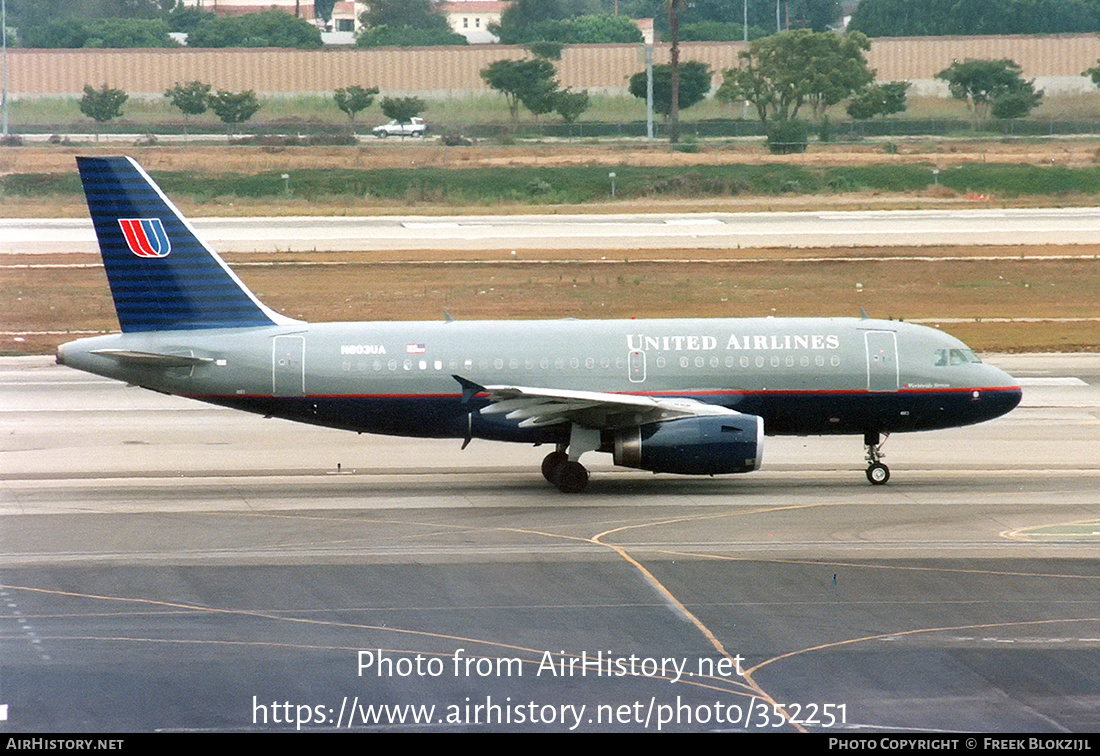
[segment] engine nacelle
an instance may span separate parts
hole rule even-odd
[[[613,457],[616,465],[658,472],[707,475],[748,472],[758,469],[762,460],[764,427],[760,416],[740,414],[686,418],[625,429],[615,431]]]

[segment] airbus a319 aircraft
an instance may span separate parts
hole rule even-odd
[[[615,465],[663,473],[706,475],[748,472],[760,468],[765,435],[863,435],[870,483],[886,484],[890,471],[881,461],[881,442],[889,433],[948,428],[981,422],[1010,412],[1021,400],[1021,389],[1011,376],[981,361],[962,342],[933,328],[864,318],[481,321],[308,323],[281,316],[260,302],[198,235],[143,169],[130,157],[78,158],[80,172],[122,333],[68,342],[57,350],[61,364],[153,390],[261,414],[361,433],[505,441],[554,446],[542,463],[542,475],[564,493],[582,492],[590,475],[579,459],[589,452],[611,453]]]

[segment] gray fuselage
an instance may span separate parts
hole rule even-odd
[[[688,398],[763,417],[767,434],[885,433],[943,428],[983,421],[1010,411],[1020,400],[1020,388],[1008,374],[978,361],[962,342],[937,330],[901,322],[864,319],[761,319],[489,321],[326,323],[121,334],[71,342],[59,349],[59,362],[155,390],[275,416],[354,431],[430,437],[479,437],[536,442],[561,441],[569,426],[525,429],[505,418],[479,415],[479,400],[464,403],[456,375],[480,385],[503,384],[638,395]],[[140,353],[180,355],[182,364],[140,360]]]

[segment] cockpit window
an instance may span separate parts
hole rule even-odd
[[[970,363],[980,363],[981,361],[973,351],[969,349],[941,349],[935,351],[935,366],[955,366]]]

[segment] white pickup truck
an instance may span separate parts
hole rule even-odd
[[[390,136],[405,136],[422,137],[426,130],[426,124],[423,118],[417,117],[413,117],[410,122],[404,123],[400,123],[394,120],[374,128],[373,132],[376,137],[383,138]]]

